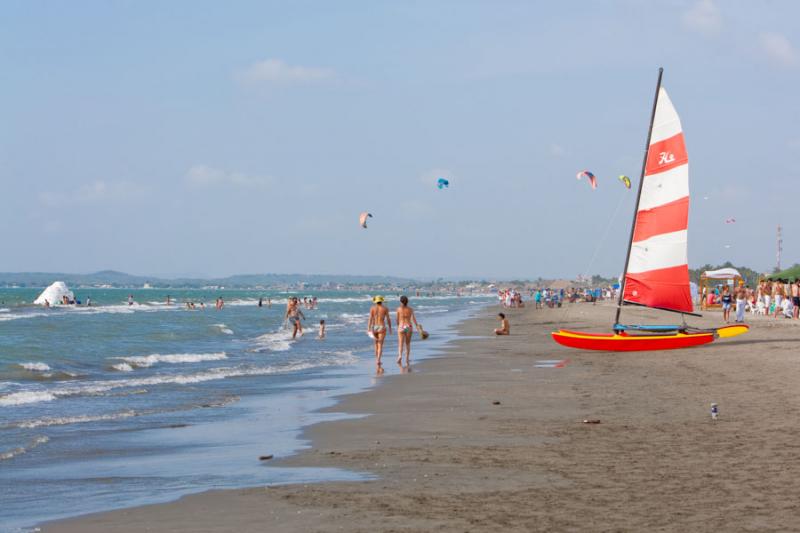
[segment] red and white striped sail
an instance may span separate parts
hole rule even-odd
[[[689,205],[688,162],[680,120],[665,90],[660,88],[658,96],[650,143],[646,163],[624,288],[624,301],[652,307],[682,312],[693,312],[689,283],[687,244],[688,212]]]

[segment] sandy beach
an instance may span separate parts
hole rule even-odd
[[[202,493],[171,503],[114,511],[44,525],[44,532],[222,531],[780,531],[797,529],[800,517],[796,494],[800,493],[800,429],[796,423],[800,407],[799,324],[757,317],[749,334],[695,349],[646,353],[599,353],[572,351],[554,344],[548,334],[555,327],[606,329],[613,319],[613,306],[581,303],[557,310],[508,309],[513,334],[502,339],[487,336],[497,324],[494,306],[461,325],[462,340],[451,344],[441,356],[415,366],[411,374],[401,374],[391,366],[380,385],[364,393],[343,398],[334,411],[370,415],[362,418],[325,423],[307,428],[311,449],[278,464],[289,466],[334,466],[374,475],[372,481],[267,487]],[[626,321],[665,319],[663,312],[625,310]],[[693,325],[719,325],[722,316],[712,311]],[[537,360],[569,360],[562,368],[537,368]],[[719,403],[720,418],[711,421],[710,403]]]

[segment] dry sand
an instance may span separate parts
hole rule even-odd
[[[800,530],[800,387],[800,323],[757,318],[749,334],[695,349],[647,353],[601,353],[573,351],[553,344],[548,332],[555,327],[607,329],[613,318],[613,306],[575,303],[565,316],[564,310],[509,310],[513,335],[503,338],[486,337],[496,325],[495,308],[461,327],[467,338],[451,346],[444,356],[418,365],[411,374],[388,376],[397,369],[390,367],[381,387],[345,398],[334,410],[372,414],[366,418],[319,424],[306,431],[314,447],[282,464],[343,467],[376,475],[375,481],[218,491],[184,497],[177,502],[98,514],[46,525],[46,532],[233,531],[778,531]],[[565,368],[534,368],[537,359],[570,359]],[[626,310],[626,320],[654,322],[655,312]],[[694,325],[720,324],[720,314],[710,312],[705,319],[692,319]],[[710,420],[710,403],[720,404],[720,420]],[[583,424],[583,419],[599,419],[600,424]]]

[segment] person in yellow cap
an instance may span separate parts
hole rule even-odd
[[[367,334],[373,338],[377,372],[382,373],[383,369],[381,360],[383,352],[383,346],[387,334],[392,332],[391,320],[389,318],[389,311],[383,304],[385,300],[383,296],[376,296],[372,298],[373,304],[370,311]]]

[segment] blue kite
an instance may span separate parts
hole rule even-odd
[[[447,179],[443,178],[439,178],[437,182],[437,187],[440,189],[448,188],[449,186],[449,182]]]

